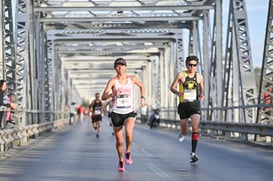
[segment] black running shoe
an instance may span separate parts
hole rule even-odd
[[[199,158],[198,157],[195,153],[191,153],[191,163],[193,163],[197,162]]]

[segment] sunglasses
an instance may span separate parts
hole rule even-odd
[[[188,64],[188,66],[192,67],[196,67],[198,65],[196,64]]]

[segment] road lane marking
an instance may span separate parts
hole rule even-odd
[[[152,163],[148,163],[144,165],[147,167],[157,175],[162,178],[169,178],[169,175],[153,164]]]

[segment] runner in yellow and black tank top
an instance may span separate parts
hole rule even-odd
[[[183,92],[183,96],[179,98],[178,112],[180,116],[180,119],[184,119],[189,118],[194,114],[200,114],[200,102],[198,98],[199,96],[199,86],[197,80],[197,73],[195,73],[193,77],[189,77],[186,71],[185,72],[184,70],[183,75],[185,78],[185,79],[184,83],[179,84],[179,92]]]
[[[184,96],[179,98],[179,102],[183,103],[184,102],[194,102],[198,100],[198,86],[197,77],[197,73],[195,73],[193,77],[189,77],[186,71],[184,71],[183,74],[185,78],[185,82],[184,83],[179,85],[179,92],[183,92],[184,94]]]
[[[181,143],[187,134],[189,130],[188,129],[188,123],[189,119],[191,120],[192,134],[192,144],[191,159],[191,163],[195,163],[198,159],[196,152],[197,145],[198,141],[198,136],[200,117],[200,101],[204,100],[204,83],[203,76],[197,72],[197,67],[199,63],[199,60],[197,56],[192,55],[187,57],[185,61],[187,70],[183,72],[179,72],[176,76],[172,83],[170,87],[171,92],[179,97],[178,113],[180,118],[180,130],[178,134],[178,139]],[[177,86],[179,88],[177,91]]]

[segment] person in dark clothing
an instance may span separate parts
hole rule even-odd
[[[5,115],[4,117],[7,108],[15,109],[16,108],[16,104],[14,103],[10,103],[9,99],[6,99],[9,97],[5,94],[7,94],[7,82],[4,80],[0,80],[0,88],[1,86],[0,93],[0,128],[3,129],[4,127],[4,121]]]
[[[98,131],[97,132],[96,136],[98,139],[101,131],[102,121],[103,108],[102,101],[100,99],[100,95],[101,94],[97,93],[95,94],[95,98],[91,103],[89,107],[92,123],[93,128]]]
[[[201,112],[200,107],[200,101],[204,100],[204,89],[203,76],[197,72],[197,67],[199,63],[198,57],[194,56],[188,56],[186,59],[186,64],[187,70],[178,73],[175,79],[172,83],[170,88],[171,92],[178,96],[179,98],[178,113],[180,118],[181,128],[178,135],[178,139],[181,143],[183,141],[184,137],[188,132],[188,120],[190,117],[192,124],[192,144],[191,159],[191,163],[195,163],[199,159],[196,153],[196,150],[199,137],[198,129],[200,120],[200,116]],[[179,87],[179,90],[176,88]]]

